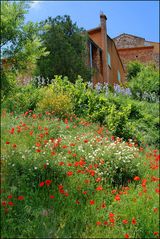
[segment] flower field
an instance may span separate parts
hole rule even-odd
[[[159,238],[159,154],[158,150],[152,147],[141,148],[134,140],[123,141],[121,138],[114,137],[106,128],[77,117],[74,115],[67,116],[62,120],[47,112],[43,114],[28,111],[23,114],[8,113],[3,109],[2,115],[1,166],[1,214],[2,238]]]

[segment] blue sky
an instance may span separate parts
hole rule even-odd
[[[72,21],[77,23],[78,27],[82,27],[87,30],[99,26],[100,22],[99,15],[101,11],[107,16],[107,27],[108,35],[113,38],[120,34],[125,33],[136,35],[145,38],[146,40],[159,42],[159,1],[32,1],[30,10],[26,17],[26,21],[32,20],[33,22],[44,20],[50,16],[54,18],[58,15],[64,15],[66,14],[71,16]]]

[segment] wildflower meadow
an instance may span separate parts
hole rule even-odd
[[[1,214],[2,238],[159,238],[159,225],[158,221],[159,209],[159,176],[158,172],[159,166],[159,153],[157,149],[153,147],[141,147],[133,140],[124,141],[124,140],[111,134],[105,126],[90,122],[82,118],[70,114],[62,119],[49,112],[41,113],[36,113],[30,110],[20,114],[10,113],[3,109],[2,112],[2,135],[1,164],[2,168],[1,191]]]

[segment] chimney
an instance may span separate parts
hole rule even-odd
[[[103,70],[103,81],[105,82],[109,82],[109,80],[107,76],[108,76],[108,70],[107,55],[107,32],[106,23],[107,17],[102,13],[100,14],[101,30],[101,38],[102,50],[102,54]]]

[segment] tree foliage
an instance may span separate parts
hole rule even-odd
[[[153,64],[143,65],[142,63],[136,62],[130,62],[128,65],[128,70],[127,74],[128,78],[128,84],[132,92],[134,98],[143,99],[147,99],[151,101],[155,101],[155,99],[151,99],[159,96],[159,72]]]
[[[24,19],[25,21],[25,14],[28,12],[29,6],[25,1],[2,1],[1,4],[1,62],[2,68],[1,66],[2,76],[2,89],[6,91],[9,89],[10,80],[9,75],[14,73],[22,74],[29,73],[30,76],[35,70],[36,64],[37,59],[44,55],[48,54],[46,51],[45,47],[42,46],[42,42],[38,34],[41,28],[38,23],[29,22],[25,24]]]
[[[47,56],[41,57],[38,63],[38,69],[37,74],[42,76],[46,78],[52,79],[56,75],[68,76],[68,77],[73,83],[77,76],[77,75],[81,75],[83,78],[88,80],[90,77],[90,70],[87,66],[86,61],[87,47],[86,49],[87,37],[82,28],[78,28],[76,24],[72,22],[71,17],[66,15],[62,17],[58,15],[55,19],[50,17],[46,20],[40,23],[42,26],[47,25],[49,30],[42,31],[41,34],[43,41],[44,47],[51,53]]]

